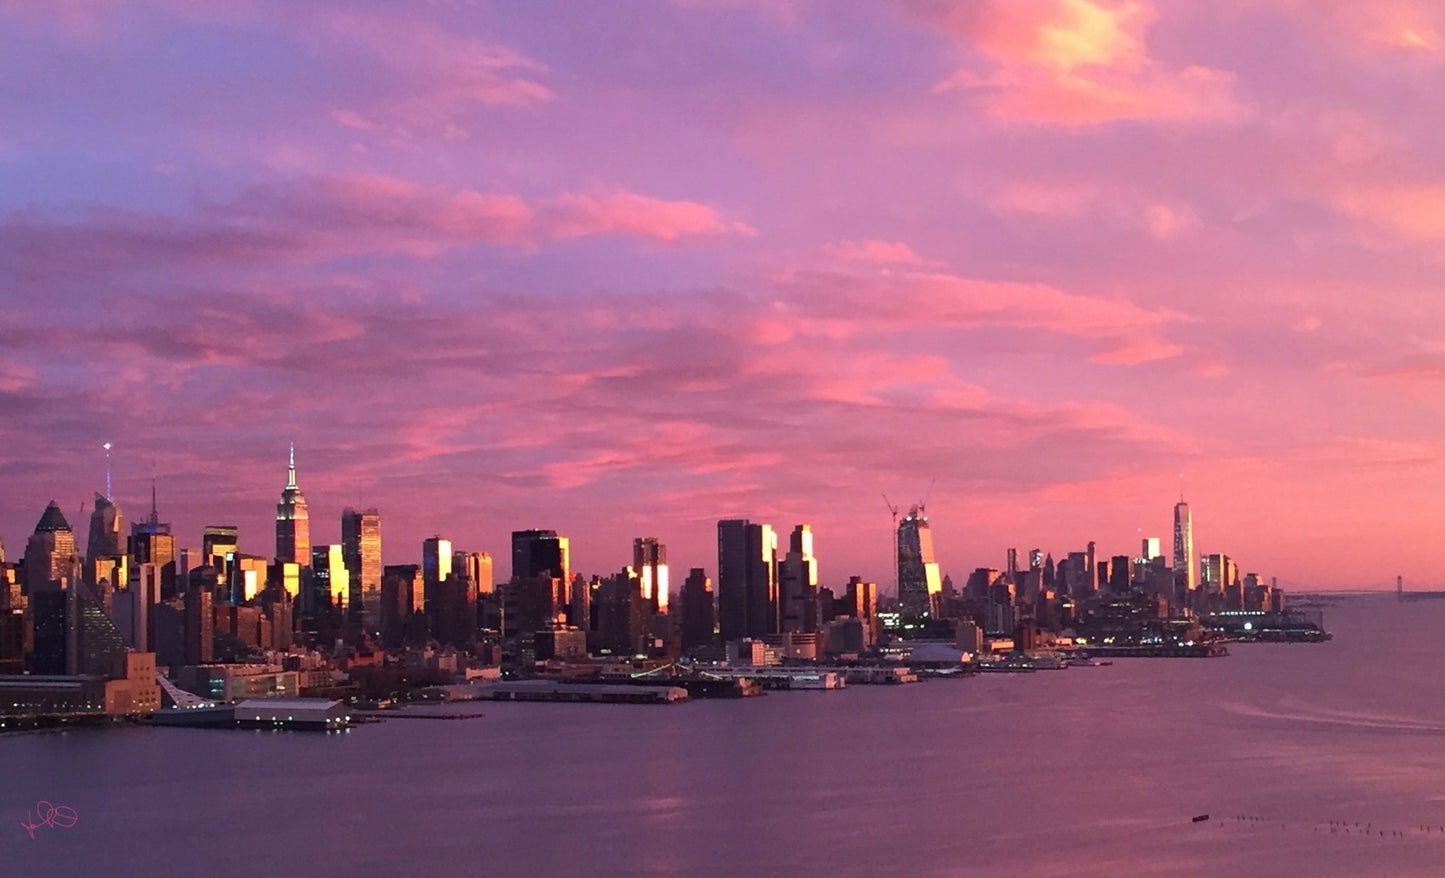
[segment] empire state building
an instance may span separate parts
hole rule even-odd
[[[309,533],[309,517],[306,500],[297,484],[294,444],[290,450],[288,481],[277,506],[276,527],[276,557],[278,562],[289,562],[304,566],[311,564],[311,543]]]

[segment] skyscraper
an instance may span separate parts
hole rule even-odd
[[[919,506],[913,506],[898,527],[898,572],[900,608],[904,616],[921,617],[933,615],[936,611],[935,603],[942,588],[939,568],[934,556],[930,527]]]
[[[294,445],[290,449],[287,484],[284,488],[277,506],[276,527],[276,560],[280,562],[291,562],[305,567],[311,560],[311,544],[309,532],[309,515],[305,498],[297,484]]]
[[[702,568],[692,568],[683,586],[681,594],[681,637],[683,650],[688,652],[713,645],[716,613],[714,595],[711,581]]]
[[[554,609],[561,608],[567,613],[569,624],[579,624],[571,596],[570,544],[568,538],[559,536],[556,531],[535,529],[512,532],[512,581],[529,580],[545,576],[556,581],[553,598]]]
[[[123,530],[123,516],[120,510],[107,496],[98,493],[94,494],[94,507],[91,517],[86,553],[87,558],[115,557],[124,554],[121,542]]]
[[[800,523],[790,534],[789,551],[779,565],[778,586],[780,605],[781,629],[785,631],[812,632],[819,630],[819,614],[817,579],[817,562],[813,552],[813,536],[810,525]]]
[[[160,600],[168,600],[176,596],[176,542],[170,524],[160,521],[157,508],[155,481],[153,479],[151,508],[147,519],[132,526],[128,546],[132,571],[144,564],[155,564],[160,569],[161,585]]]
[[[346,564],[343,546],[339,544],[314,546],[310,562],[312,569],[314,592],[317,610],[327,606],[339,612],[349,606],[351,581]]]
[[[451,541],[437,535],[423,541],[423,607],[427,622],[427,631],[433,636],[437,634],[441,610],[440,585],[451,576],[454,557]]]
[[[650,603],[657,612],[667,613],[669,594],[669,582],[666,547],[654,537],[646,537],[634,539],[632,568],[640,579],[642,598]]]
[[[718,619],[721,638],[725,642],[743,638],[759,638],[779,631],[779,615],[777,579],[777,537],[770,525],[752,523],[745,519],[718,521],[719,564],[717,585],[719,606]]]
[[[351,579],[348,600],[354,612],[358,610],[362,612],[368,630],[379,630],[380,616],[382,568],[381,559],[381,534],[379,512],[374,508],[359,511],[348,507],[342,512],[341,531],[345,563]]]
[[[512,579],[546,576],[561,580],[565,583],[570,582],[570,546],[568,538],[559,536],[554,530],[533,530],[512,532]]]
[[[215,567],[221,571],[223,577],[229,575],[228,556],[233,556],[238,550],[238,528],[234,525],[208,525],[203,528],[202,543],[202,563]]]
[[[33,595],[39,591],[58,591],[62,588],[59,579],[75,576],[77,559],[74,534],[56,502],[52,500],[48,505],[27,544],[23,560],[26,592]]]
[[[1191,510],[1181,495],[1181,501],[1174,506],[1173,557],[1173,565],[1176,587],[1181,587],[1189,594],[1197,589],[1197,569],[1194,562],[1195,554]]]

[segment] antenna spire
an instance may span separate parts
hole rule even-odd
[[[152,484],[152,502],[149,519],[150,524],[154,527],[158,525],[159,519],[157,505],[157,478],[153,471]]]
[[[294,442],[290,444],[287,489],[296,489],[297,487]]]
[[[112,448],[112,443],[106,441],[102,446],[106,453],[106,481],[105,496],[108,501],[113,501],[112,486],[112,478],[110,452]]]

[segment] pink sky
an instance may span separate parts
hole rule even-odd
[[[1006,547],[1136,553],[1141,535],[1166,538],[1182,472],[1199,545],[1295,589],[1445,585],[1434,507],[1445,486],[1445,131],[1434,108],[1445,88],[1445,8],[1435,2],[1299,0],[989,0],[885,4],[719,0],[611,4],[220,0],[0,0],[0,530],[13,561],[51,497],[84,529],[80,507],[104,481],[103,442],[113,441],[116,498],[132,521],[146,514],[151,470],[182,545],[197,545],[203,524],[238,523],[244,551],[269,555],[288,442],[294,441],[317,542],[336,541],[344,505],[380,507],[387,563],[413,562],[429,534],[494,554],[505,577],[510,530],[548,526],[572,537],[575,567],[604,574],[627,563],[633,536],[659,536],[675,568],[716,567],[715,520],[725,517],[814,526],[824,585],[858,574],[891,586],[890,521],[881,493],[905,506],[927,492],[940,563],[958,581],[976,566],[1002,566]]]

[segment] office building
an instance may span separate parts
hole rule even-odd
[[[1173,557],[1173,569],[1177,588],[1182,588],[1186,594],[1194,592],[1198,588],[1191,509],[1181,496],[1181,501],[1174,506]]]
[[[681,617],[681,636],[682,648],[686,652],[713,646],[715,642],[716,608],[712,582],[702,568],[692,568],[684,583],[680,597]]]
[[[290,449],[288,469],[288,480],[277,505],[276,524],[276,561],[289,562],[304,566],[310,564],[312,556],[309,526],[309,515],[306,500],[297,483],[294,444]]]
[[[216,568],[221,571],[223,577],[229,576],[229,561],[239,550],[239,529],[233,525],[208,525],[203,528],[202,541],[202,563]]]
[[[94,496],[94,508],[91,515],[89,532],[85,557],[89,559],[121,556],[126,552],[122,543],[123,523],[123,515],[118,507],[106,496],[96,492]]]
[[[901,613],[906,617],[922,618],[936,614],[938,597],[942,590],[940,571],[934,555],[930,526],[920,506],[913,506],[906,517],[899,523],[897,532],[899,600]]]
[[[343,613],[349,605],[351,590],[351,579],[346,565],[344,547],[340,544],[329,544],[313,547],[311,554],[312,582],[316,612],[328,609]]]
[[[667,613],[669,600],[669,582],[666,547],[653,536],[634,539],[632,568],[640,579],[642,597],[651,604],[655,612]]]
[[[718,521],[718,618],[720,635],[724,642],[750,637],[759,638],[779,631],[780,619],[777,579],[777,537],[770,525],[753,523],[745,519]]]
[[[817,580],[817,563],[813,550],[813,535],[810,525],[801,524],[796,526],[790,535],[789,550],[779,565],[778,578],[778,589],[780,604],[780,628],[786,632],[815,632],[819,630],[820,616]]]
[[[382,576],[380,512],[374,508],[362,510],[347,508],[342,513],[341,534],[345,562],[350,578],[348,602],[355,612],[360,612],[367,630],[378,630],[381,599],[380,593]]]

